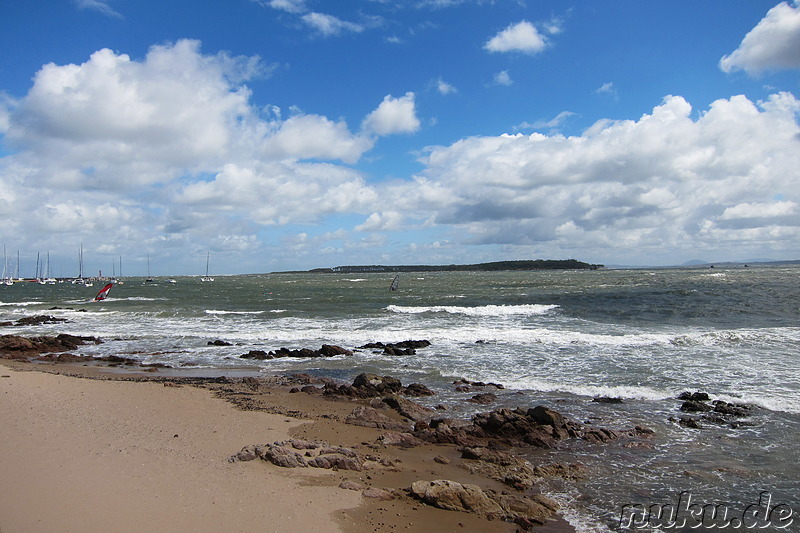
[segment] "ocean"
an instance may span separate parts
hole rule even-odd
[[[164,363],[192,375],[268,375],[304,372],[349,382],[362,371],[398,377],[403,383],[422,382],[438,393],[422,403],[447,406],[449,418],[497,408],[546,405],[580,422],[622,430],[641,424],[656,433],[643,447],[568,444],[565,449],[529,452],[535,461],[580,461],[590,474],[586,480],[543,480],[541,489],[561,503],[564,517],[581,533],[624,531],[692,530],[698,525],[717,530],[800,531],[800,265],[754,265],[743,267],[506,272],[425,272],[400,274],[398,291],[388,291],[394,273],[285,273],[215,277],[215,282],[201,282],[199,277],[162,278],[146,285],[143,278],[128,278],[113,288],[107,301],[87,303],[101,287],[23,283],[0,287],[0,321],[42,314],[68,319],[67,323],[3,328],[2,334],[41,335],[64,333],[101,337],[105,343],[81,347],[80,355],[121,355],[149,363]],[[313,348],[329,343],[351,349],[370,342],[396,342],[414,339],[432,342],[412,355],[390,356],[368,349],[335,358],[252,360],[239,357],[251,350]],[[715,399],[752,406],[748,415],[732,424],[701,421],[698,429],[675,422],[682,416],[679,393],[701,391]],[[491,406],[466,402],[474,393],[456,392],[453,382],[458,378],[503,384]],[[705,506],[718,512],[703,523],[681,520]],[[592,402],[596,397],[621,398],[622,404]],[[218,339],[231,346],[208,345]]]

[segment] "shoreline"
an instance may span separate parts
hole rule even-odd
[[[457,445],[423,443],[408,448],[378,442],[384,429],[344,424],[345,417],[367,401],[290,392],[298,384],[281,377],[259,378],[240,376],[223,379],[171,375],[75,363],[38,363],[0,359],[0,423],[10,430],[0,449],[0,491],[13,496],[0,501],[0,531],[126,530],[124,524],[135,530],[168,531],[341,531],[345,533],[392,531],[442,531],[509,532],[521,530],[516,524],[476,514],[439,509],[410,496],[406,491],[417,481],[445,480],[476,485],[494,495],[519,493],[495,479],[467,470]],[[245,447],[289,440],[318,441],[352,450],[369,459],[364,470],[278,467],[265,461],[230,460]],[[530,529],[542,533],[566,533],[575,531],[559,514]],[[48,505],[42,509],[41,495],[46,495]]]

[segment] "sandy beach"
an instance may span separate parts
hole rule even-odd
[[[342,531],[340,521],[334,520],[333,512],[360,505],[359,493],[322,487],[312,479],[318,472],[286,475],[267,465],[243,465],[226,461],[244,443],[285,439],[302,421],[262,412],[244,412],[196,387],[166,387],[161,383],[140,383],[76,378],[40,372],[26,372],[3,368],[0,383],[0,425],[4,429],[0,445],[0,529],[3,533],[74,531]]]
[[[517,531],[516,524],[469,513],[438,509],[411,498],[404,491],[418,480],[445,480],[480,485],[483,489],[506,493],[509,487],[463,468],[456,447],[429,444],[408,448],[372,444],[384,433],[381,429],[346,425],[341,421],[354,409],[354,401],[330,400],[317,395],[292,393],[275,383],[247,384],[235,379],[201,384],[177,377],[162,377],[149,373],[131,374],[75,364],[58,365],[5,360],[0,368],[0,427],[4,428],[0,445],[0,533],[92,531],[204,531],[279,532],[338,531],[355,533],[393,531]],[[370,458],[372,465],[359,472],[341,469],[281,468],[265,461],[231,460],[244,446],[282,441],[293,438],[349,447]],[[536,531],[570,531],[565,522],[556,518]]]

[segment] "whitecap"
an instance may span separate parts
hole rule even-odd
[[[525,304],[521,305],[490,305],[469,307],[463,306],[409,306],[389,305],[385,309],[390,312],[406,314],[437,313],[443,312],[453,314],[461,314],[469,316],[495,316],[518,315],[541,315],[559,307],[558,305],[536,304]]]

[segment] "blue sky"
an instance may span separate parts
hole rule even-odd
[[[670,265],[692,260],[800,259],[800,8],[795,1],[630,2],[483,0],[356,0],[345,2],[306,0],[153,1],[149,0],[0,0],[0,238],[11,256],[21,253],[21,276],[33,275],[36,253],[50,253],[55,275],[75,275],[82,241],[87,272],[107,271],[122,256],[126,275],[144,274],[148,254],[155,274],[202,274],[208,252],[216,274],[260,272],[353,264],[450,264],[512,259],[571,258],[603,264]]]

